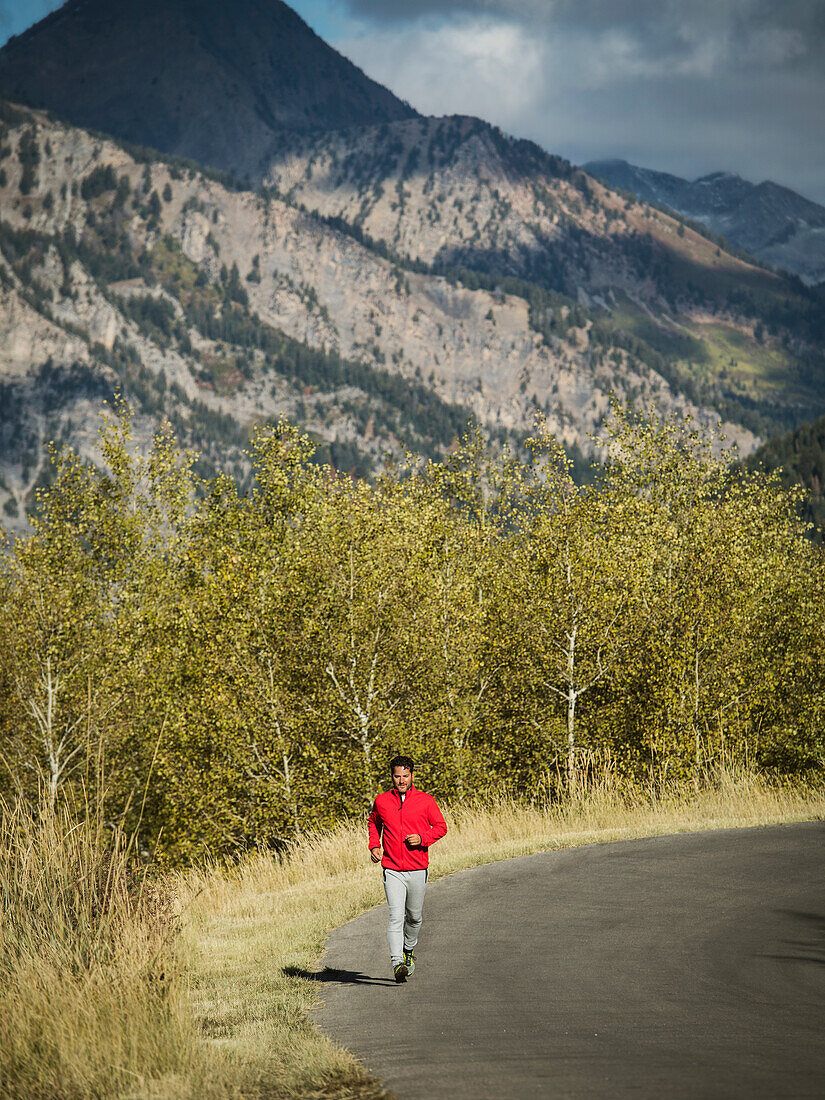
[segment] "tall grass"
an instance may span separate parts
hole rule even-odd
[[[92,1097],[198,1095],[191,1090],[200,1074],[200,1049],[174,953],[177,920],[169,892],[136,867],[130,844],[119,829],[105,826],[98,807],[84,807],[80,815],[67,804],[50,807],[45,799],[41,806],[4,805],[0,811],[0,1079],[4,1098],[83,1100]]]

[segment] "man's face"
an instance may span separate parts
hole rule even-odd
[[[393,788],[402,794],[406,793],[412,784],[413,774],[408,768],[402,767],[395,767],[392,771],[392,780]]]

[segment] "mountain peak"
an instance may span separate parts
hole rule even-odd
[[[10,98],[49,109],[70,122],[245,176],[257,177],[280,132],[328,130],[415,118],[416,112],[321,40],[289,6],[274,0],[142,0],[72,0],[0,49],[0,90]]]
[[[730,171],[723,171],[719,170],[698,178],[694,181],[695,185],[712,185],[727,182],[735,182],[739,183],[744,182],[738,174]]]

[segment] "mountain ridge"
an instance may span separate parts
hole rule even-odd
[[[122,389],[146,427],[165,417],[202,456],[203,469],[224,467],[242,483],[248,469],[244,442],[254,425],[286,416],[311,433],[337,467],[363,474],[408,446],[422,454],[444,455],[471,417],[492,439],[519,445],[539,414],[579,461],[589,454],[612,395],[628,407],[689,415],[707,432],[723,431],[746,455],[764,438],[825,410],[825,320],[821,295],[751,259],[677,216],[617,192],[561,158],[471,116],[421,117],[345,63],[357,93],[348,103],[338,58],[291,13],[286,17],[314,58],[323,55],[334,69],[319,70],[313,91],[316,116],[299,96],[300,131],[253,101],[263,84],[253,66],[237,71],[236,99],[257,122],[238,165],[225,145],[234,181],[176,156],[75,126],[49,114],[0,102],[0,374],[6,411],[0,422],[0,507],[20,522],[46,469],[36,456],[43,438],[77,442],[91,461],[89,434],[104,395]],[[56,14],[49,35],[67,19],[76,30],[85,10],[100,40],[103,18],[120,26],[115,39],[144,12],[154,28],[133,50],[131,68],[169,13],[160,0],[108,9],[98,0],[75,1]],[[171,56],[189,59],[165,76],[188,95],[216,70],[213,47],[203,70],[203,35],[172,41]],[[243,0],[241,13],[252,14],[227,48],[273,69],[254,27],[264,0]],[[202,97],[219,115],[218,137],[239,124],[223,84]],[[173,0],[175,18],[218,8],[213,0]],[[108,103],[100,87],[87,92]],[[707,179],[709,193],[725,181]],[[205,130],[201,112],[192,132]]]
[[[51,110],[73,124],[197,161],[254,181],[261,177],[265,162],[282,131],[331,128],[416,117],[415,111],[329,46],[282,0],[239,0],[230,7],[219,0],[122,0],[114,12],[107,0],[71,0],[0,49],[0,92],[13,99]]]
[[[457,116],[414,120],[335,133],[296,136],[283,144],[266,180],[276,192],[410,267],[434,272],[465,268],[473,285],[496,285],[496,280],[520,281],[540,331],[548,294],[561,293],[587,309],[603,310],[609,345],[644,342],[648,362],[667,374],[673,386],[701,403],[713,405],[763,435],[797,424],[794,359],[801,352],[807,359],[806,376],[821,372],[819,345],[825,337],[820,295],[721,242],[715,235],[674,215],[612,191],[584,171],[528,142],[513,140],[482,120]],[[775,339],[790,322],[795,334],[793,342]],[[779,376],[786,371],[787,387],[780,393]]]
[[[699,223],[761,260],[798,276],[810,286],[825,281],[825,208],[786,187],[767,180],[754,184],[731,172],[722,171],[710,173],[692,181],[667,173],[639,167],[621,159],[590,161],[582,168],[611,186],[633,194],[643,201],[657,203]]]

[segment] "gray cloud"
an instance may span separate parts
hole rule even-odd
[[[593,28],[637,25],[640,31],[658,39],[663,33],[678,36],[682,27],[691,24],[729,24],[741,31],[751,26],[788,26],[811,30],[818,28],[821,36],[825,27],[825,11],[817,0],[782,0],[781,5],[772,0],[413,0],[337,0],[339,6],[346,8],[355,15],[365,15],[375,21],[403,21],[409,23],[428,16],[452,17],[459,14],[491,15],[523,22],[554,23]]]
[[[821,67],[825,66],[825,6],[817,0],[685,0],[414,0],[338,0],[339,5],[380,25],[395,23],[415,24],[429,18],[450,19],[463,16],[489,18],[516,23],[535,32],[584,32],[595,35],[622,34],[632,41],[642,54],[661,59],[691,57],[702,43],[713,41],[717,56],[729,63],[783,65],[804,58]]]
[[[338,10],[350,12],[353,31],[336,44],[370,74],[423,110],[438,114],[458,111],[480,115],[577,161],[613,155],[692,177],[717,168],[732,169],[751,179],[773,178],[825,203],[825,4],[816,0],[568,0],[338,0]]]

